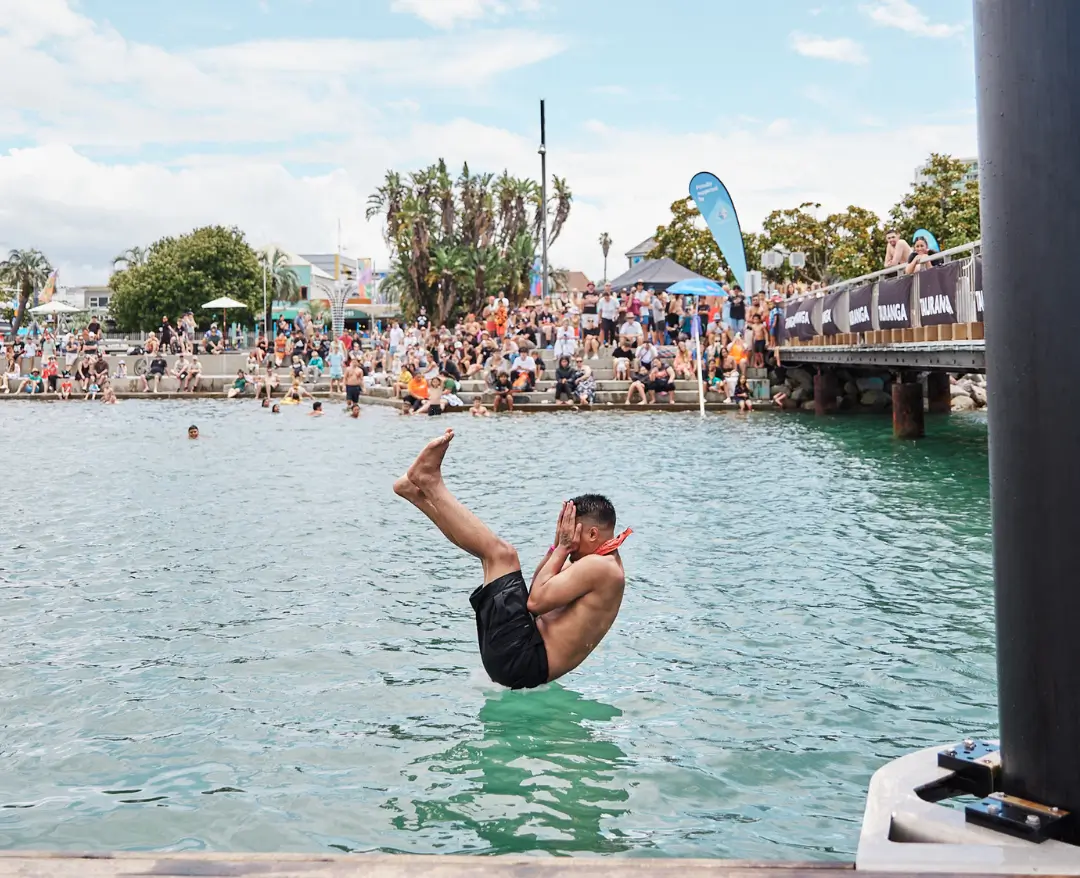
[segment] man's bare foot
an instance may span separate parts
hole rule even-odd
[[[423,493],[416,485],[412,483],[407,475],[403,475],[396,480],[393,486],[393,490],[395,494],[412,503],[417,504],[423,500]]]
[[[436,485],[442,481],[441,470],[441,465],[454,434],[452,429],[447,429],[443,436],[433,440],[422,450],[406,473],[406,478],[422,492],[429,486]]]

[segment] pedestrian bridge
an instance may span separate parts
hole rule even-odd
[[[779,357],[782,364],[824,365],[922,371],[985,372],[981,241],[932,255],[931,266],[908,276],[902,265],[833,285],[787,301],[780,333]]]

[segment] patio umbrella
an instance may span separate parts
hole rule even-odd
[[[720,284],[704,278],[690,278],[671,285],[667,290],[668,294],[699,296],[723,296],[723,290]]]
[[[201,307],[206,310],[223,310],[223,316],[222,327],[223,331],[223,338],[227,338],[226,312],[230,309],[240,309],[247,308],[247,305],[229,297],[225,296],[213,300],[202,305]]]

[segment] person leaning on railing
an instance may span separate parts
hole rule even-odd
[[[911,253],[905,270],[905,274],[911,274],[944,264],[944,259],[931,259],[932,253],[925,238],[920,237],[916,239],[914,249]]]
[[[887,246],[884,264],[885,268],[904,265],[909,262],[912,252],[911,246],[901,237],[895,229],[889,229],[886,233]]]

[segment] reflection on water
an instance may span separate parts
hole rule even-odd
[[[527,842],[531,850],[555,853],[616,853],[629,847],[610,821],[625,813],[629,794],[617,785],[617,771],[626,764],[626,756],[616,744],[603,738],[603,725],[622,714],[617,708],[592,700],[554,684],[532,693],[506,692],[488,698],[481,710],[482,738],[455,743],[445,751],[419,760],[436,779],[441,775],[466,778],[470,786],[444,798],[422,798],[409,801],[387,800],[386,807],[397,812],[392,824],[401,831],[415,831],[439,826],[469,828],[487,844],[477,853],[500,853]]]
[[[384,410],[312,420],[293,408],[275,417],[247,404],[4,405],[0,437],[53,466],[12,465],[4,475],[15,513],[0,537],[0,757],[0,847],[74,850],[371,851],[591,854],[808,859],[853,856],[869,775],[886,760],[917,747],[996,732],[986,433],[976,418],[931,419],[925,442],[896,442],[887,418],[561,414],[452,421],[458,433],[445,470],[454,491],[535,564],[550,542],[560,501],[586,488],[608,493],[634,535],[623,548],[629,583],[618,621],[594,655],[560,685],[526,693],[501,693],[481,673],[468,597],[480,578],[479,565],[434,534],[428,521],[390,494],[391,483],[435,430],[427,419],[406,419]],[[200,425],[200,441],[185,438],[190,423]]]

